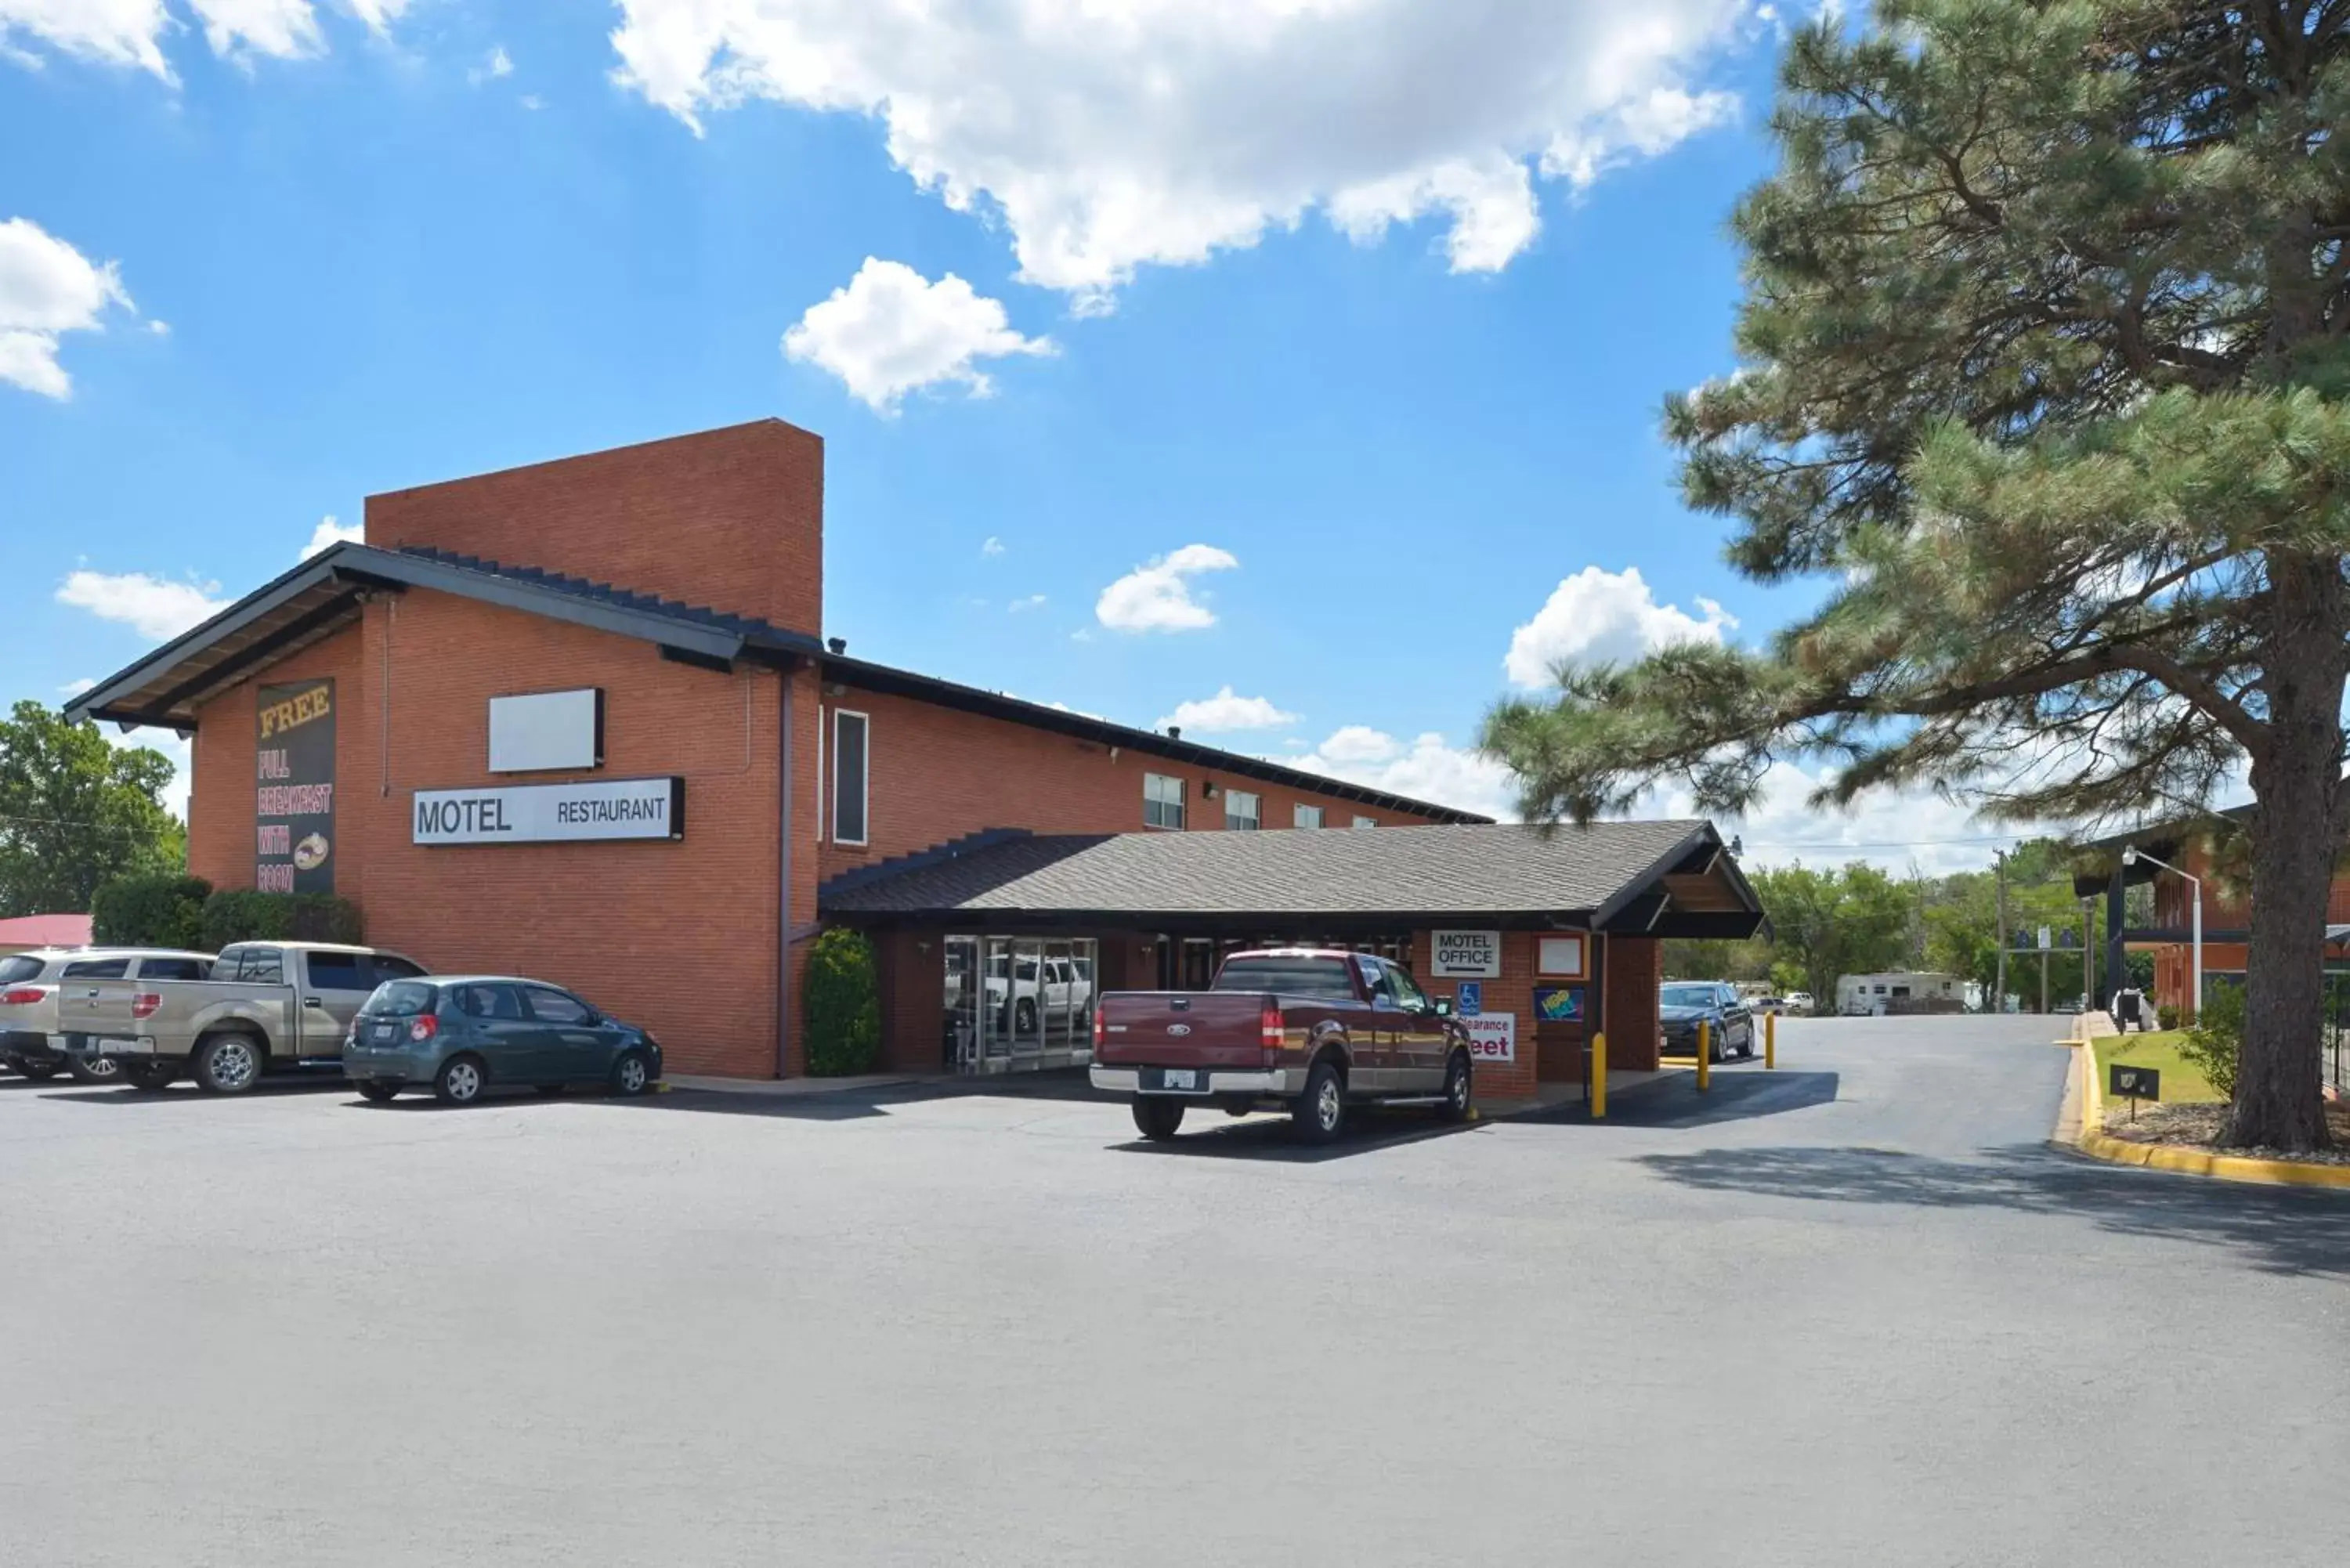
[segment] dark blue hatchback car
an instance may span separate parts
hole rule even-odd
[[[661,1046],[647,1031],[611,1018],[572,992],[543,981],[504,976],[435,976],[384,982],[362,1004],[343,1044],[344,1072],[368,1100],[387,1101],[404,1088],[429,1086],[446,1104],[477,1101],[493,1084],[527,1085],[544,1094],[583,1084],[602,1084],[619,1096],[641,1095],[662,1075]]]

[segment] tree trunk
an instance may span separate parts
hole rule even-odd
[[[2300,558],[2272,554],[2269,559],[2272,618],[2263,666],[2270,742],[2253,761],[2251,782],[2256,800],[2251,834],[2251,934],[2246,988],[2245,1028],[2231,1111],[2221,1142],[2300,1152],[2324,1147],[2328,1139],[2319,1087],[2324,1000],[2323,948],[2332,877],[2341,836],[2342,701],[2350,659],[2345,652],[2341,566],[2333,557]]]

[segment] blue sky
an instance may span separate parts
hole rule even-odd
[[[1555,655],[1628,655],[1669,636],[1756,638],[1809,604],[1814,589],[1746,585],[1720,562],[1723,524],[1683,510],[1656,423],[1664,393],[1728,371],[1738,263],[1724,226],[1735,197],[1762,174],[1776,15],[1742,0],[1528,5],[1474,0],[1139,0],[1110,27],[1066,0],[721,0],[540,6],[448,0],[0,0],[0,465],[16,633],[0,644],[0,696],[47,699],[136,658],[161,630],[285,569],[330,517],[355,524],[366,493],[772,414],[827,440],[827,628],[865,655],[1147,725],[1183,713],[1191,734],[1479,807],[1506,806],[1506,780],[1464,750],[1486,705]],[[1911,802],[1814,824],[1793,774],[1753,835],[1795,849],[1978,836],[1953,809]],[[1980,853],[1929,844],[1928,864]]]

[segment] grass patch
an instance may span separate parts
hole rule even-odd
[[[2177,1030],[2101,1038],[2095,1042],[2099,1086],[2106,1082],[2106,1066],[2114,1064],[2154,1068],[2160,1073],[2162,1096],[2167,1103],[2217,1103],[2220,1098],[2198,1069],[2184,1059],[2179,1051],[2185,1032]]]

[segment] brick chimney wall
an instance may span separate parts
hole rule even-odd
[[[369,496],[365,504],[365,540],[375,546],[426,545],[513,565],[534,566],[746,616],[813,635],[821,634],[823,448],[819,436],[773,419]]]

